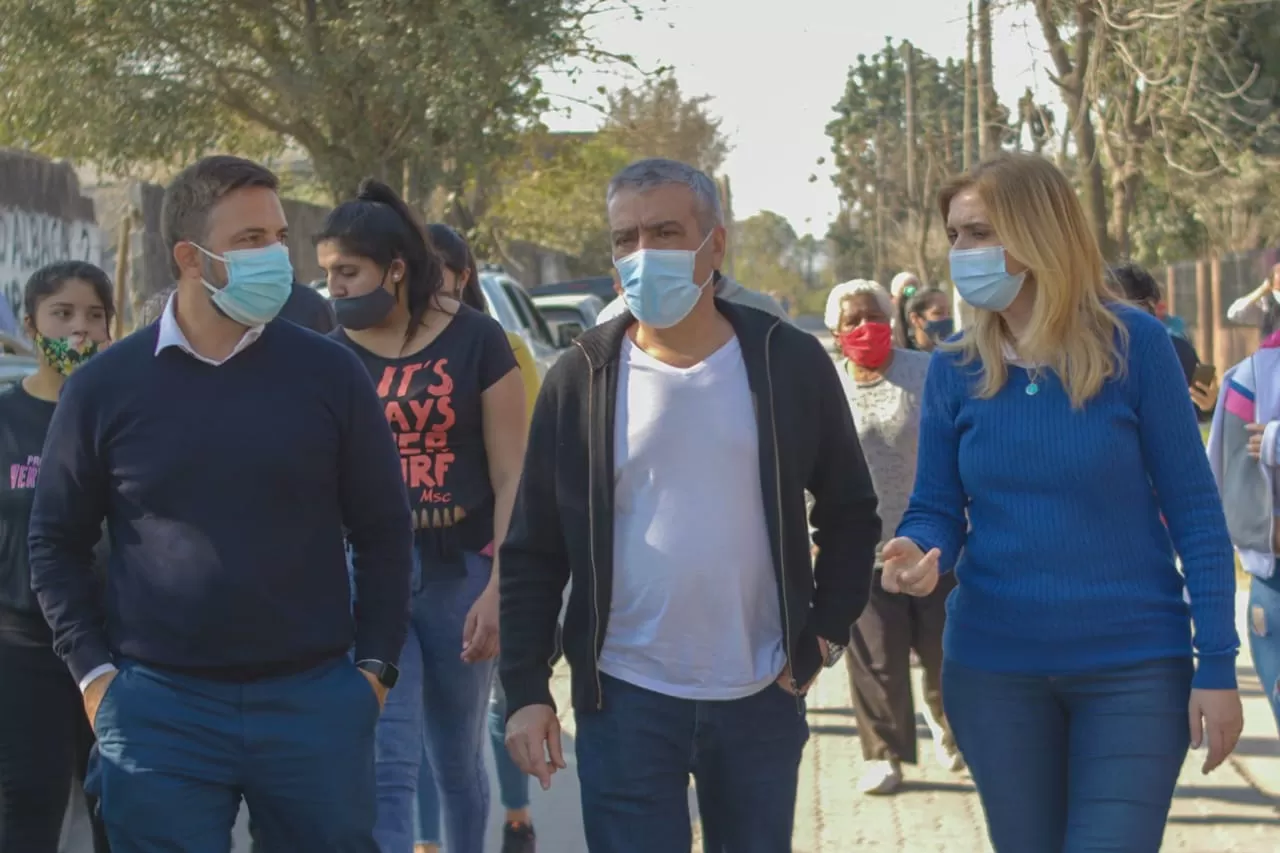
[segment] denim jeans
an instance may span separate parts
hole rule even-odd
[[[587,847],[594,853],[650,853],[654,851],[688,851],[692,845],[688,793],[690,773],[695,779],[706,853],[790,853],[799,767],[808,732],[801,701],[773,683],[752,696],[732,701],[693,701],[662,695],[602,674],[602,709],[578,713],[576,748]]]
[[[1263,689],[1268,697],[1278,728],[1280,728],[1280,566],[1275,575],[1267,581],[1254,577],[1251,581],[1248,621],[1250,650],[1254,666]]]
[[[500,801],[504,809],[515,812],[529,806],[529,777],[516,766],[505,747],[506,702],[499,679],[495,678],[489,704],[488,726],[497,772]],[[442,844],[439,795],[436,789],[429,758],[424,756],[420,773],[417,792],[416,842],[423,844]]]
[[[988,673],[945,662],[943,672],[943,702],[954,733],[978,789],[995,853],[1081,853],[1101,850],[1152,853],[1159,851],[1176,782],[1189,746],[1188,706],[1193,668],[1190,658],[1162,660],[1081,675],[1048,677]]]
[[[461,660],[463,630],[466,616],[491,578],[492,559],[473,553],[465,554],[465,577],[425,578],[412,602],[412,621],[420,646],[422,665],[421,693],[426,753],[433,776],[450,853],[482,853],[490,802],[490,791],[483,750],[486,733],[486,712],[496,661],[468,664]],[[422,755],[422,741],[416,745],[415,762]],[[414,801],[410,801],[404,813],[413,815]]]
[[[262,848],[271,851],[322,850],[338,853],[376,853],[375,725],[379,715],[378,701],[366,678],[345,658],[297,675],[241,684],[210,681],[124,661],[97,711],[98,769],[86,783],[91,795],[100,796],[111,848],[116,853],[150,853],[157,850],[181,850],[190,853],[226,853],[242,797],[247,804]]]
[[[423,669],[421,648],[415,627],[411,623],[399,663],[400,675],[395,687],[390,690],[376,730],[376,772],[378,811],[375,836],[381,853],[411,853],[415,839],[414,804],[417,796],[423,753],[423,732],[424,720],[422,694]]]

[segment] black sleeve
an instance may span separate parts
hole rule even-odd
[[[395,440],[369,375],[354,354],[344,349],[339,354],[348,396],[339,457],[341,511],[351,555],[355,588],[355,659],[397,663],[408,631],[413,553],[412,519]]]
[[[55,651],[63,658],[77,683],[100,665],[113,662],[105,631],[100,587],[94,573],[94,550],[102,536],[102,525],[107,512],[109,475],[98,442],[98,407],[81,375],[67,382],[54,413],[43,448],[29,528],[30,582],[53,633]]]
[[[818,422],[818,454],[807,487],[813,498],[810,520],[814,543],[819,549],[814,569],[815,588],[810,624],[816,634],[832,642],[846,645],[853,625],[869,599],[877,546],[881,536],[881,522],[877,512],[878,501],[846,398],[834,363],[814,339],[810,370],[816,379]]]
[[[578,361],[575,353],[566,353],[549,373],[534,406],[524,466],[506,537],[500,549],[500,675],[507,700],[508,717],[525,706],[543,704],[555,707],[550,689],[551,663],[556,651],[556,630],[564,589],[570,577],[569,560],[558,510],[556,476],[561,387]]]
[[[336,326],[336,318],[331,305],[322,295],[308,286],[294,282],[290,295],[280,313],[281,318],[321,334],[329,334]]]
[[[1176,335],[1169,335],[1188,387],[1192,385],[1195,369],[1201,363],[1198,355],[1192,344],[1183,337]]]
[[[517,367],[517,361],[504,329],[497,321],[487,315],[475,311],[477,324],[481,328],[480,342],[481,348],[479,364],[480,391],[485,391]]]

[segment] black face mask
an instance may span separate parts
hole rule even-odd
[[[345,328],[358,331],[371,328],[382,323],[395,307],[397,303],[397,298],[383,287],[379,287],[369,293],[358,297],[332,299],[332,303],[338,324]]]

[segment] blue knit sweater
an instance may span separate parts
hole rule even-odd
[[[1085,672],[1192,654],[1195,621],[1196,687],[1221,690],[1235,687],[1234,561],[1225,521],[1181,370],[1166,331],[1155,318],[1129,307],[1115,308],[1130,335],[1124,370],[1082,408],[1074,411],[1062,382],[1049,370],[1033,378],[1027,370],[1010,365],[1008,383],[988,401],[973,396],[980,365],[962,363],[959,354],[940,352],[934,356],[925,386],[916,485],[899,533],[926,550],[941,548],[943,570],[956,569],[959,584],[948,605],[944,653],[963,666],[991,672],[1052,675]],[[1190,606],[1184,600],[1184,581],[1175,564],[1175,547],[1182,560]]]

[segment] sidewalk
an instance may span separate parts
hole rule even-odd
[[[976,853],[990,851],[980,804],[969,777],[945,772],[933,762],[929,731],[918,715],[922,764],[907,770],[907,783],[898,795],[888,798],[862,797],[854,789],[862,768],[856,718],[851,708],[845,667],[839,666],[824,674],[810,695],[808,718],[812,735],[801,767],[793,853],[846,853],[850,851],[878,851],[885,853]],[[1172,807],[1163,850],[1193,853],[1274,853],[1280,849],[1280,738],[1248,656],[1247,644],[1238,663],[1245,716],[1245,731],[1234,757],[1207,778],[1200,773],[1204,753],[1190,753]],[[546,820],[573,821],[562,794],[557,809],[540,820],[540,832]],[[567,672],[557,672],[557,701],[567,709]],[[1245,638],[1243,595],[1238,607],[1240,637]],[[554,853],[576,853],[586,847],[555,846]],[[914,673],[917,709],[921,707],[918,672]],[[562,713],[569,735],[573,730],[571,712]],[[567,788],[570,780],[558,773],[554,785]],[[534,793],[536,810],[542,797],[554,797]]]
[[[918,715],[918,729],[921,740],[921,765],[906,769],[907,782],[900,793],[890,798],[861,797],[853,790],[863,766],[844,668],[827,673],[814,689],[809,708],[811,738],[802,767],[794,840],[794,853],[844,853],[849,850],[912,853],[990,852],[979,800],[968,777],[945,772],[933,762],[928,729]],[[1272,717],[1246,656],[1239,665],[1245,710],[1245,732],[1234,757],[1207,778],[1200,773],[1204,753],[1193,751],[1188,757],[1171,812],[1163,851],[1273,853],[1280,848],[1280,747]],[[917,707],[921,707],[917,672]]]
[[[821,678],[811,694],[808,714],[811,736],[801,768],[793,853],[847,853],[852,850],[885,853],[989,853],[980,804],[968,776],[949,774],[933,763],[928,729],[918,716],[922,764],[907,770],[907,782],[900,794],[886,799],[858,796],[854,788],[862,769],[856,719],[850,705],[845,667],[839,665]],[[1208,778],[1199,773],[1203,753],[1190,754],[1173,804],[1163,850],[1190,853],[1274,853],[1280,849],[1280,738],[1244,648],[1239,663],[1246,729],[1235,755]],[[546,853],[585,853],[575,761],[572,752],[574,726],[568,700],[568,670],[562,665],[552,682],[564,726],[567,769],[554,776],[552,791],[543,793],[533,783],[532,802],[540,849]],[[501,813],[495,788],[487,850],[496,853],[500,846]],[[90,853],[82,821],[65,849],[69,853]],[[236,853],[248,850],[243,813],[236,832]],[[1244,638],[1244,602],[1241,598],[1239,631]],[[917,672],[915,676],[918,709],[921,705]],[[691,813],[697,814],[690,788]]]

